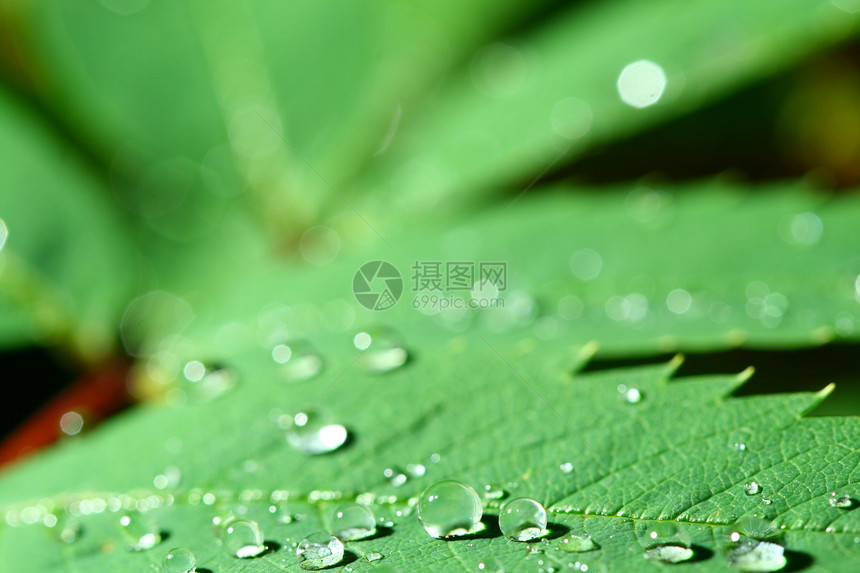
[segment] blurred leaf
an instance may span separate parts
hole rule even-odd
[[[134,288],[138,263],[133,249],[104,184],[69,146],[4,91],[0,90],[0,155],[4,158],[0,174],[0,217],[9,231],[0,259],[0,346],[58,342],[70,346],[83,357],[93,359],[101,357],[113,347],[120,315]]]
[[[292,546],[311,532],[331,527],[330,516],[338,504],[361,495],[388,526],[371,540],[346,543],[350,560],[381,552],[383,563],[404,571],[478,569],[479,563],[508,571],[534,570],[541,564],[564,569],[577,560],[595,570],[649,571],[653,566],[643,559],[643,550],[654,543],[648,532],[669,522],[697,555],[689,570],[723,572],[732,524],[752,515],[773,519],[791,566],[831,572],[857,570],[858,556],[852,545],[860,530],[859,512],[830,506],[831,491],[858,497],[858,452],[851,446],[860,436],[856,418],[800,418],[827,394],[792,394],[734,399],[726,398],[747,376],[709,376],[667,381],[678,364],[572,375],[590,355],[587,347],[571,354],[566,341],[492,348],[474,331],[441,345],[416,339],[409,347],[414,359],[401,369],[384,375],[364,373],[348,335],[327,333],[311,340],[325,358],[325,373],[310,382],[290,384],[279,364],[262,348],[223,357],[236,374],[237,391],[213,401],[141,409],[80,440],[74,440],[0,479],[0,498],[7,516],[0,532],[3,570],[63,571],[74,566],[92,572],[144,569],[157,564],[171,546],[187,547],[197,555],[200,566],[212,571],[300,570]],[[496,530],[497,509],[485,500],[484,532],[453,541],[431,539],[418,524],[414,498],[430,484],[443,479],[458,479],[481,491],[486,484],[498,484],[510,497],[531,496],[550,508],[551,539],[568,531],[590,534],[601,549],[583,554],[555,551],[560,539],[525,544],[506,541]],[[353,439],[332,454],[309,457],[289,445],[277,423],[310,406],[346,426]],[[212,532],[211,518],[232,513],[257,520],[274,549],[260,558],[240,561],[230,556]],[[170,538],[148,552],[129,552],[117,528],[118,508],[142,508]],[[52,510],[61,524],[75,512],[82,528],[79,540],[71,544],[49,541],[55,533],[38,523]],[[167,469],[178,483],[157,490],[154,479]],[[618,390],[638,389],[642,401],[628,404]],[[385,476],[386,467],[407,477],[400,485]],[[753,480],[761,487],[759,494],[746,496],[743,486]]]
[[[674,351],[709,351],[737,346],[780,348],[821,344],[835,339],[857,340],[860,323],[860,237],[854,232],[860,197],[817,194],[794,182],[751,187],[713,179],[675,187],[643,184],[596,188],[557,187],[554,192],[524,198],[512,210],[503,205],[477,216],[454,219],[400,220],[401,231],[387,230],[387,246],[378,240],[363,248],[343,249],[335,262],[316,268],[261,257],[232,261],[232,273],[217,265],[200,265],[187,269],[187,281],[162,287],[188,302],[198,320],[175,325],[152,314],[139,325],[153,352],[165,336],[178,333],[197,342],[197,350],[215,358],[239,344],[269,343],[268,329],[310,337],[322,330],[384,321],[421,340],[428,321],[444,326],[448,333],[464,332],[471,326],[490,334],[511,338],[563,339],[571,343],[599,342],[602,354],[617,356]],[[443,262],[465,261],[507,263],[507,286],[500,294],[504,308],[467,309],[470,291],[414,291],[416,261]],[[395,264],[404,279],[404,296],[395,307],[381,314],[358,306],[351,292],[353,275],[364,262],[381,259]],[[374,235],[361,221],[350,219],[331,229],[346,245],[370,241]],[[224,336],[222,326],[241,324],[241,337]]]
[[[293,233],[311,223],[329,191],[301,157],[337,184],[383,144],[387,129],[398,119],[400,106],[419,96],[466,52],[547,2],[496,2],[489,12],[481,2],[393,2],[389,0],[347,4],[337,1],[176,2],[161,1],[128,3],[114,1],[77,3],[23,2],[15,4],[16,21],[38,74],[34,81],[44,99],[91,142],[114,171],[135,179],[163,170],[163,162],[187,161],[203,170],[203,178],[182,201],[182,216],[223,212],[224,197],[248,190],[260,214],[281,234]],[[188,233],[176,221],[158,228],[170,235]],[[138,191],[130,190],[132,207],[139,207]],[[285,136],[293,150],[284,145],[278,135]],[[217,226],[207,226],[205,231],[217,233]],[[181,178],[172,187],[184,188]],[[144,217],[159,215],[143,210]]]
[[[722,2],[669,0],[645,3],[632,0],[619,0],[574,6],[552,22],[477,52],[469,67],[424,102],[422,108],[405,117],[395,142],[358,184],[376,198],[390,195],[399,209],[424,210],[446,199],[451,203],[462,203],[464,195],[526,185],[533,177],[582,154],[698,108],[733,91],[789,67],[802,58],[844,39],[857,30],[859,16],[820,0],[769,0],[752,3],[736,0]],[[635,103],[641,109],[622,101],[626,97]]]

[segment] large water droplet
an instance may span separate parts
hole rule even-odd
[[[320,354],[311,346],[307,343],[302,341],[293,341],[288,343],[276,345],[272,351],[272,357],[274,361],[281,365],[280,372],[286,381],[302,381],[310,379],[317,375],[322,371],[324,363]]]
[[[265,551],[264,541],[262,532],[259,526],[255,521],[237,520],[233,520],[227,524],[224,530],[223,539],[223,543],[228,552],[236,557],[241,559],[254,557]]]
[[[599,549],[599,546],[590,536],[576,533],[572,533],[561,539],[557,547],[562,550],[568,552],[573,552],[578,553],[591,551]]]
[[[293,425],[287,432],[287,439],[290,444],[301,452],[311,455],[316,455],[331,452],[344,444],[348,436],[347,430],[341,425],[329,423],[322,414],[312,412],[302,412],[294,416]]]
[[[418,520],[430,536],[437,538],[465,535],[481,529],[482,506],[477,493],[470,487],[455,481],[441,481],[430,486],[421,494],[418,504]]]
[[[778,571],[786,565],[787,561],[784,555],[784,548],[778,544],[766,541],[744,540],[726,554],[729,564],[744,572],[767,572]]]
[[[688,538],[685,533],[680,530],[676,524],[668,522],[654,523],[649,529],[645,530],[645,535],[640,538],[640,542],[645,548],[643,556],[647,559],[672,564],[689,560],[693,556],[694,552],[689,546]]]
[[[508,539],[515,541],[529,541],[546,534],[547,515],[546,511],[540,503],[532,499],[526,498],[517,498],[507,502],[502,506],[499,517],[499,528]]]
[[[761,486],[755,481],[750,482],[745,484],[744,483],[743,488],[746,495],[754,495],[758,494],[761,490]]]
[[[644,557],[647,559],[673,564],[689,560],[693,555],[693,550],[687,547],[672,545],[663,545],[650,548],[644,551]]]
[[[120,517],[120,527],[131,549],[135,551],[143,551],[148,550],[156,546],[161,540],[162,536],[155,522],[146,516],[138,514],[127,514]]]
[[[192,552],[183,548],[174,548],[165,555],[162,561],[163,570],[169,573],[194,573],[196,570],[196,558]]]
[[[774,537],[777,532],[776,527],[768,520],[753,516],[742,519],[735,524],[734,531],[732,535],[732,541],[736,541],[744,536],[756,540],[764,540]]]
[[[353,340],[355,347],[364,352],[358,362],[359,366],[368,372],[379,373],[392,371],[404,365],[408,359],[408,353],[399,337],[392,330],[381,327],[374,327],[357,333]]]
[[[847,509],[853,507],[853,501],[848,494],[837,494],[836,492],[832,492],[828,500],[829,505],[836,508]]]
[[[340,562],[344,556],[344,545],[338,538],[327,533],[319,532],[308,536],[301,541],[296,548],[296,553],[300,566],[307,570],[316,570],[332,566]]]
[[[336,537],[345,541],[351,541],[365,538],[373,535],[376,531],[376,524],[375,517],[372,510],[368,506],[355,503],[347,503],[340,506],[334,514],[332,521],[332,529]]]

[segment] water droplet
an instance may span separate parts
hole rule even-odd
[[[70,544],[76,542],[80,536],[82,531],[82,526],[79,520],[75,518],[67,516],[58,518],[55,514],[50,514],[45,516],[44,523],[58,540],[64,543]]]
[[[400,470],[392,468],[386,468],[383,472],[383,474],[389,481],[391,485],[395,487],[399,487],[405,484],[408,480],[408,476]]]
[[[784,555],[784,548],[776,543],[752,540],[745,540],[728,552],[727,556],[729,564],[744,572],[770,572],[780,570],[786,565],[787,561]]]
[[[517,498],[507,502],[502,506],[499,517],[499,526],[503,534],[509,539],[515,541],[528,541],[538,538],[546,533],[547,516],[546,511],[540,503],[530,498]]]
[[[368,372],[381,373],[392,371],[404,365],[408,359],[408,353],[398,336],[389,329],[381,327],[375,327],[356,334],[353,340],[355,347],[364,352],[357,364]]]
[[[302,413],[294,415],[293,426],[287,432],[286,436],[288,441],[293,447],[306,454],[315,455],[327,453],[335,450],[345,443],[348,436],[347,430],[341,425],[328,423],[323,415],[313,412]]]
[[[743,443],[734,443],[734,448],[738,451],[745,451],[746,449],[746,445]]]
[[[667,77],[662,67],[655,63],[647,60],[639,60],[628,65],[623,69],[617,80],[617,87],[619,95],[623,102],[635,108],[644,108],[657,103],[662,96],[667,83]]]
[[[5,222],[0,218],[0,250],[1,252],[7,240],[8,234],[8,228]]]
[[[139,514],[126,514],[121,517],[120,522],[121,529],[131,549],[135,551],[143,551],[148,550],[156,546],[161,540],[162,536],[155,522],[147,517]]]
[[[344,545],[337,537],[323,532],[318,532],[305,537],[298,545],[296,549],[296,553],[299,563],[303,569],[310,570],[316,570],[332,566],[340,562],[344,556]]]
[[[321,372],[324,364],[321,355],[307,343],[300,341],[293,341],[288,344],[277,344],[272,351],[272,357],[274,361],[281,365],[280,370],[283,377],[289,381],[303,381],[313,378]]]
[[[372,562],[377,561],[383,558],[383,554],[376,552],[372,552],[365,554],[365,558],[368,562]]]
[[[153,481],[155,488],[160,490],[177,488],[181,480],[181,471],[174,466],[170,466],[165,469],[163,473],[156,476]]]
[[[590,536],[581,534],[572,533],[562,538],[557,546],[560,549],[564,551],[578,553],[591,551],[599,549],[599,546]]]
[[[844,509],[851,508],[853,504],[853,500],[846,494],[839,495],[835,492],[831,492],[828,502],[831,507],[840,508]]]
[[[351,541],[365,538],[373,535],[376,531],[376,526],[375,517],[372,510],[368,506],[355,503],[347,503],[340,506],[336,511],[333,517],[332,524],[332,529],[336,537],[344,541]]]
[[[236,381],[235,373],[231,369],[220,366],[206,366],[202,362],[195,360],[187,363],[182,370],[187,383],[183,385],[192,399],[204,401],[215,399],[232,388]]]
[[[646,559],[658,561],[672,564],[682,562],[690,559],[693,555],[693,550],[687,547],[672,545],[663,545],[650,548],[644,551],[644,556]]]
[[[754,495],[758,494],[761,490],[761,486],[755,481],[750,482],[743,485],[743,489],[746,495]]]
[[[169,573],[194,573],[196,570],[196,558],[192,552],[183,548],[174,548],[165,555],[162,561],[163,570]]]
[[[422,464],[408,464],[406,470],[409,475],[414,478],[423,476],[426,472],[426,466]]]
[[[618,391],[621,395],[623,400],[630,404],[637,404],[642,401],[643,396],[640,390],[632,387],[630,388],[623,384],[619,384],[617,388]]]
[[[255,521],[237,520],[232,520],[225,526],[223,537],[223,543],[228,552],[236,557],[241,559],[254,557],[265,551],[263,536],[262,532],[259,526]]]
[[[456,481],[442,481],[429,486],[421,495],[418,502],[418,519],[429,535],[436,538],[465,535],[480,530],[481,526],[482,509],[480,499],[474,489]]]
[[[777,531],[776,527],[770,521],[754,516],[744,518],[737,523],[732,534],[732,540],[736,541],[744,536],[756,540],[764,540],[774,537]]]
[[[571,473],[573,470],[573,464],[570,462],[566,462],[561,464],[560,465],[559,467],[563,474],[564,473]]]
[[[483,491],[483,495],[485,499],[490,500],[496,500],[501,499],[505,497],[506,493],[502,486],[496,483],[489,483],[484,485]]]

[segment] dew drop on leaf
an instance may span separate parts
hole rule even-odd
[[[355,503],[345,503],[337,508],[332,519],[332,529],[336,537],[345,541],[351,541],[365,538],[373,535],[376,531],[376,524],[375,517],[372,510],[368,506]]]
[[[582,534],[572,533],[561,539],[557,546],[558,549],[568,552],[577,553],[592,551],[599,549],[598,545],[590,536]]]
[[[236,376],[233,370],[226,367],[214,365],[206,365],[196,359],[185,364],[183,372],[185,382],[183,386],[191,399],[199,401],[208,401],[217,398],[232,388],[236,382]]]
[[[57,540],[64,543],[71,544],[78,540],[82,531],[82,525],[78,519],[71,517],[62,517],[58,520],[56,516],[49,515],[44,519],[45,526],[49,528]]]
[[[344,554],[344,545],[337,537],[323,532],[318,532],[305,537],[298,545],[296,549],[296,554],[300,565],[303,569],[310,570],[316,570],[332,566],[342,561]]]
[[[644,555],[646,559],[673,564],[689,560],[693,555],[693,550],[687,547],[675,545],[661,545],[645,550]]]
[[[621,396],[624,401],[630,404],[637,404],[642,401],[643,396],[640,390],[634,387],[628,387],[623,384],[619,384],[617,389]]]
[[[842,494],[840,495],[833,491],[828,499],[829,506],[836,508],[847,509],[852,507],[853,503],[852,499],[846,494]]]
[[[787,563],[782,546],[775,543],[746,539],[728,552],[727,557],[729,564],[741,571],[748,572],[769,572],[781,570]]]
[[[192,552],[183,548],[174,548],[165,555],[162,561],[162,567],[165,572],[170,573],[194,573],[196,570],[196,558]]]
[[[154,521],[143,515],[139,514],[126,514],[121,517],[119,522],[121,530],[127,541],[130,549],[136,551],[143,551],[151,549],[160,543],[162,536],[157,526]]]
[[[300,341],[293,341],[286,344],[277,344],[272,351],[272,359],[280,365],[280,372],[285,380],[293,382],[308,380],[318,375],[323,370],[324,362],[320,354],[306,342]]]
[[[485,499],[490,500],[496,500],[504,498],[506,494],[502,486],[496,483],[489,483],[484,485],[483,491],[483,495]]]
[[[377,561],[383,558],[383,554],[376,552],[370,552],[366,554],[365,553],[365,558],[368,562],[372,562]]]
[[[224,530],[223,537],[223,543],[228,552],[232,555],[241,559],[254,557],[262,553],[265,549],[262,531],[259,526],[255,521],[235,520],[228,523]]]
[[[354,346],[363,353],[358,362],[359,366],[366,371],[374,373],[383,373],[395,370],[407,363],[408,353],[398,335],[389,329],[380,327],[366,329],[356,334],[353,339]]]
[[[499,517],[499,528],[508,539],[515,541],[528,541],[538,538],[546,533],[547,516],[546,511],[540,503],[530,498],[517,498],[507,502],[502,506]]]
[[[294,416],[293,425],[287,432],[287,441],[296,449],[306,454],[315,455],[327,453],[335,450],[345,443],[348,435],[347,431],[342,425],[329,423],[325,420],[324,416],[314,412],[302,412]]]
[[[463,535],[480,530],[481,526],[480,520],[483,512],[479,496],[472,488],[456,481],[442,481],[429,486],[421,495],[418,502],[418,520],[430,536],[437,538]]]
[[[754,495],[758,494],[761,490],[761,486],[755,481],[751,481],[751,482],[744,484],[743,488],[746,495]]]
[[[561,464],[560,465],[559,467],[563,474],[564,473],[571,473],[573,470],[573,464],[570,462],[566,462]]]

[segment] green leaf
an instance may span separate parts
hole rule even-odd
[[[625,356],[672,351],[709,351],[742,345],[763,348],[818,345],[835,339],[857,340],[859,320],[860,237],[854,232],[860,197],[819,194],[793,182],[749,187],[717,179],[676,186],[640,184],[598,188],[564,187],[522,198],[513,209],[501,206],[472,217],[393,221],[383,229],[388,245],[381,244],[367,225],[356,219],[331,223],[346,251],[336,261],[316,269],[283,264],[266,257],[247,257],[228,274],[219,265],[189,267],[186,280],[163,287],[188,303],[198,319],[190,324],[160,320],[162,316],[187,316],[173,311],[142,316],[140,336],[156,347],[165,336],[180,333],[203,354],[214,357],[238,343],[236,337],[219,335],[222,326],[235,321],[243,325],[242,344],[255,345],[272,322],[299,336],[313,336],[322,329],[341,329],[344,321],[357,326],[383,320],[418,340],[427,337],[425,323],[434,322],[457,334],[472,327],[508,337],[562,338],[575,345],[597,340],[603,355]],[[500,294],[506,306],[492,309],[439,309],[441,304],[468,306],[470,291],[414,290],[416,261],[504,262],[507,266],[507,286]],[[396,265],[404,280],[404,297],[382,317],[357,305],[351,291],[354,274],[363,263],[381,259]],[[349,250],[349,243],[369,245]]]
[[[70,153],[68,145],[4,91],[0,89],[0,153],[4,158],[4,167],[0,172],[0,216],[8,232],[0,257],[0,346],[59,342],[83,357],[93,359],[101,357],[113,347],[117,323],[134,285],[135,271],[134,252],[117,216],[109,190],[77,153]]]
[[[722,2],[665,0],[644,3],[633,0],[614,1],[573,6],[546,24],[477,53],[471,65],[402,122],[397,140],[357,185],[376,197],[394,193],[397,208],[420,211],[445,200],[456,205],[464,194],[482,193],[526,185],[533,177],[593,149],[624,138],[701,107],[729,93],[790,66],[806,56],[842,40],[857,30],[858,17],[832,4],[814,0],[769,0],[752,3],[736,0]],[[662,69],[665,87],[644,94],[654,104],[637,109],[621,100],[618,79],[629,64],[648,61],[646,70]]]
[[[680,361],[661,366],[579,373],[592,349],[570,350],[563,340],[537,345],[492,346],[483,335],[471,330],[442,344],[411,341],[412,362],[385,375],[364,373],[348,335],[324,335],[312,340],[325,358],[325,373],[312,381],[290,384],[264,348],[224,357],[237,374],[237,390],[212,401],[145,408],[117,419],[92,435],[74,440],[1,478],[0,491],[6,522],[0,532],[0,558],[5,570],[61,571],[73,567],[92,571],[140,570],[158,562],[169,547],[184,546],[197,554],[200,566],[213,571],[300,570],[291,545],[313,531],[331,527],[330,514],[339,503],[361,496],[389,526],[373,539],[346,543],[350,560],[378,551],[385,557],[381,563],[405,571],[477,569],[482,562],[492,570],[533,570],[542,563],[561,569],[579,560],[593,570],[648,571],[654,566],[642,558],[653,528],[671,521],[698,555],[690,570],[725,571],[725,551],[736,522],[755,515],[773,520],[792,567],[812,563],[808,571],[854,571],[859,563],[853,540],[860,534],[860,513],[830,506],[830,493],[860,495],[856,444],[860,431],[857,419],[801,418],[828,393],[727,398],[749,374],[668,380]],[[495,528],[498,509],[485,500],[485,531],[459,540],[434,540],[419,526],[413,502],[431,482],[455,478],[481,491],[485,484],[501,484],[510,496],[534,497],[550,510],[548,541],[526,543],[507,542]],[[347,427],[353,439],[331,454],[309,457],[289,446],[276,421],[311,406]],[[228,555],[212,532],[211,518],[233,512],[259,521],[267,539],[281,546],[256,559],[240,561]],[[117,530],[117,506],[144,507],[169,538],[148,552],[129,552]],[[70,545],[49,540],[53,533],[38,523],[48,510],[58,512],[62,524],[68,510],[80,514],[81,538]],[[581,555],[554,550],[567,530],[591,535],[601,549]],[[175,488],[155,489],[153,479],[170,465],[181,470],[181,481]],[[426,472],[397,486],[385,476],[386,467],[405,472],[418,463]],[[640,403],[627,403],[619,392],[620,384],[640,391]],[[292,523],[279,523],[280,502],[286,499]],[[754,480],[762,492],[746,496],[743,486]]]
[[[39,89],[39,96],[80,134],[119,172],[138,179],[154,171],[164,185],[164,162],[186,161],[203,166],[203,181],[194,183],[179,212],[210,220],[225,209],[223,196],[248,191],[259,214],[280,232],[311,223],[330,191],[297,155],[338,185],[384,144],[388,128],[399,121],[399,108],[417,97],[467,52],[548,2],[495,2],[493,10],[485,11],[483,3],[446,1],[431,4],[382,0],[345,5],[338,1],[288,2],[261,0],[237,5],[230,3],[152,1],[135,9],[107,2],[70,3],[57,6],[50,2],[15,3],[13,15],[33,61],[51,89]],[[169,234],[187,234],[188,221],[170,221],[144,207],[141,215],[160,219],[158,229]],[[128,190],[133,206],[148,199],[144,190]],[[169,183],[183,191],[187,186],[180,175]],[[293,149],[286,148],[278,135],[284,135]]]

